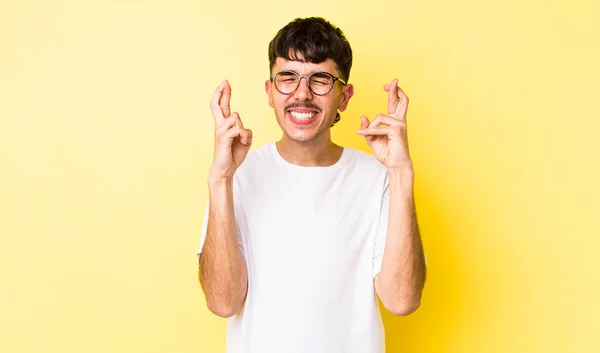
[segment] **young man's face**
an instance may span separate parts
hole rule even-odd
[[[334,82],[332,91],[324,95],[316,95],[309,89],[307,79],[302,78],[297,90],[287,95],[280,92],[275,88],[275,83],[269,80],[264,85],[269,98],[269,105],[274,109],[277,120],[284,133],[289,139],[299,142],[309,142],[324,136],[335,119],[337,111],[344,111],[353,93],[352,85],[345,85],[338,81]],[[282,71],[292,71],[302,76],[309,75],[315,72],[326,72],[336,77],[340,77],[340,73],[337,71],[335,62],[330,59],[318,64],[296,61],[289,61],[279,57],[276,61],[271,74],[274,75]]]

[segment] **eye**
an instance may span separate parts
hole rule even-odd
[[[291,72],[280,72],[278,75],[278,80],[285,82],[288,82],[297,80],[297,75]]]
[[[312,83],[316,85],[327,85],[331,84],[332,80],[331,76],[325,73],[316,73],[311,76],[311,83]]]

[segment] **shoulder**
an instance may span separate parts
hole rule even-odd
[[[363,172],[366,173],[378,175],[387,175],[387,171],[384,165],[377,160],[373,155],[358,149],[350,147],[345,147],[345,150],[351,155],[350,160],[354,168]]]
[[[236,176],[254,175],[261,172],[266,170],[269,166],[273,164],[273,160],[272,143],[268,143],[255,149],[250,150],[247,155],[245,159],[241,165],[236,172]]]

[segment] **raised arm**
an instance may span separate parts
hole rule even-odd
[[[231,95],[231,89],[227,81],[223,81],[216,91],[211,103],[211,107],[215,123],[215,136],[214,157],[209,176],[209,209],[206,235],[199,260],[199,279],[207,301],[208,308],[217,315],[223,317],[229,317],[239,312],[245,299],[248,285],[246,264],[238,242],[234,212],[233,191],[233,181],[234,173],[246,157],[252,142],[252,132],[244,127],[237,113],[230,114],[229,102]]]
[[[398,81],[394,79],[390,85],[385,85],[384,89],[388,92],[388,115],[379,114],[371,123],[365,116],[361,117],[361,126],[357,133],[365,137],[376,158],[387,167],[389,182],[389,205],[388,226],[382,263],[380,272],[376,275],[374,284],[376,292],[386,309],[395,315],[408,315],[419,307],[426,274],[426,270],[422,242],[416,216],[413,190],[414,172],[408,149],[406,115],[408,104],[408,98],[397,85]]]

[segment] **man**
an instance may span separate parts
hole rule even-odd
[[[211,106],[215,121],[215,142],[214,157],[209,176],[209,203],[199,252],[199,277],[210,310],[219,316],[228,317],[227,353],[380,353],[384,352],[384,333],[376,298],[378,296],[386,309],[397,315],[407,315],[418,308],[425,279],[424,256],[415,213],[413,189],[414,173],[408,149],[406,127],[407,96],[398,88],[396,79],[384,87],[388,97],[388,115],[380,114],[371,121],[363,115],[357,133],[365,137],[374,155],[335,145],[331,139],[330,129],[353,96],[353,86],[348,82],[352,59],[351,47],[341,31],[322,18],[295,19],[279,31],[269,46],[270,78],[264,83],[269,103],[283,132],[281,140],[249,152],[252,141],[252,131],[244,127],[238,114],[230,111],[231,88],[226,80],[216,90]]]

